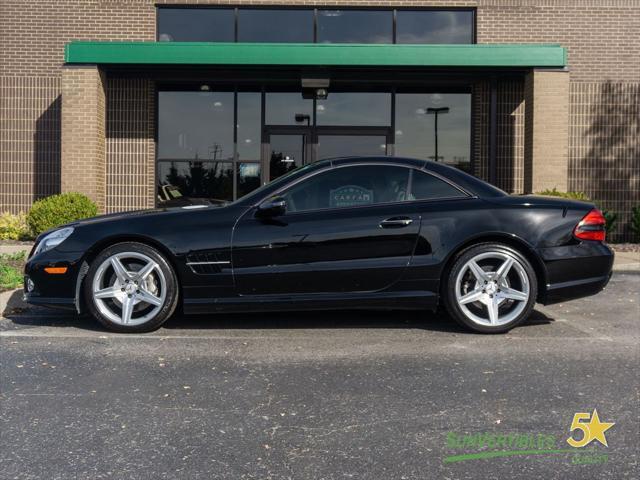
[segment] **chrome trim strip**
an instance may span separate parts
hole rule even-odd
[[[232,262],[228,261],[211,261],[209,262],[188,262],[185,264],[190,265],[205,265],[224,264],[229,264]]]

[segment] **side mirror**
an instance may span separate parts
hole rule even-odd
[[[265,201],[260,204],[257,209],[257,215],[264,217],[273,217],[283,215],[286,213],[286,200],[281,197],[273,197]]]

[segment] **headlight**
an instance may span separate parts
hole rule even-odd
[[[52,232],[42,238],[36,247],[34,254],[34,256],[40,253],[45,252],[59,245],[73,233],[74,229],[73,227],[67,227]]]

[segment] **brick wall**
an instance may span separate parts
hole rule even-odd
[[[477,37],[479,43],[553,42],[568,47],[571,78],[569,161],[569,188],[581,188],[596,199],[610,203],[627,219],[632,205],[639,204],[639,144],[635,111],[625,108],[623,114],[613,112],[613,105],[635,101],[640,77],[640,58],[637,54],[640,43],[640,0],[442,0],[424,1],[370,0],[292,1],[253,0],[244,2],[251,5],[406,6],[471,6],[477,8]],[[60,191],[60,82],[64,43],[74,40],[155,40],[155,4],[236,4],[226,0],[34,0],[28,1],[0,0],[0,172],[0,211],[9,210],[15,212],[26,209],[35,199]],[[129,192],[151,191],[154,150],[146,129],[153,124],[153,116],[141,118],[137,110],[143,100],[125,100],[126,95],[139,95],[137,86],[131,94],[114,87],[114,100],[107,95],[108,108],[106,149],[108,184],[124,173],[122,190],[105,189],[105,203],[109,210],[144,206],[142,202],[126,199]],[[498,184],[511,191],[520,192],[523,187],[524,83],[499,84],[498,111]],[[475,152],[479,174],[486,178],[487,132],[486,117],[487,97],[476,97],[473,110],[477,112]],[[599,180],[615,164],[618,177],[628,179],[628,183]],[[129,115],[113,105],[117,100],[131,107]],[[486,85],[476,85],[474,91],[488,93]],[[116,111],[125,126],[117,127],[114,118]],[[608,132],[625,140],[609,142]],[[121,128],[133,128],[128,141]],[[610,86],[615,87],[617,99],[612,98]],[[589,172],[599,172],[588,181]],[[133,180],[142,173],[144,180]]]
[[[24,210],[34,199],[58,193],[60,189],[60,79],[56,77],[0,77],[0,212],[7,211],[14,213]]]
[[[571,81],[637,81],[640,76],[640,59],[638,55],[640,24],[640,0],[479,0],[477,14],[477,43],[558,43],[568,48],[568,56],[571,73]]]
[[[155,95],[153,82],[149,80],[116,78],[112,78],[107,81],[106,89],[107,103],[106,148],[106,212],[112,212],[153,207],[155,192],[155,170],[154,166],[155,152],[154,132],[155,128]]]
[[[640,204],[640,82],[577,82],[570,85],[569,143],[569,189],[575,191],[583,191],[599,201],[600,207],[618,214],[618,226],[612,238],[617,241],[632,238],[629,223],[632,208]]]
[[[67,66],[63,69],[62,82],[62,112],[61,187],[62,191],[73,191],[84,193],[95,202],[100,210],[104,210],[105,204],[105,104],[105,75],[95,66]]]

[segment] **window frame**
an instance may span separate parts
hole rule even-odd
[[[472,16],[471,32],[472,44],[477,44],[477,7],[459,7],[437,6],[421,7],[417,6],[397,7],[389,7],[370,5],[359,6],[355,5],[342,6],[321,4],[313,7],[302,5],[252,5],[231,3],[231,4],[208,5],[200,4],[155,4],[156,11],[155,32],[155,41],[158,41],[159,29],[159,11],[174,9],[208,9],[233,10],[234,36],[234,42],[238,43],[239,21],[239,9],[256,10],[309,10],[313,12],[313,30],[312,34],[313,44],[317,44],[318,22],[318,10],[356,10],[390,11],[392,15],[392,44],[397,44],[397,11],[466,11],[471,12]]]
[[[410,170],[409,174],[407,195],[411,194],[413,179],[413,171],[416,170],[432,176],[450,185],[461,192],[461,196],[435,198],[431,199],[418,199],[377,203],[366,205],[361,205],[346,207],[331,207],[291,212],[286,212],[284,216],[297,215],[302,215],[317,212],[343,211],[355,209],[374,208],[383,206],[402,205],[412,205],[420,203],[429,203],[458,200],[465,200],[477,197],[445,177],[429,170],[425,167],[420,168],[399,163],[389,162],[363,162],[361,163],[355,163],[339,165],[334,165],[330,164],[325,167],[310,173],[288,184],[283,186],[274,192],[263,197],[252,205],[252,208],[257,208],[260,204],[269,199],[280,196],[286,190],[317,175],[337,169],[350,167],[385,166],[390,166],[400,168],[406,168]]]

